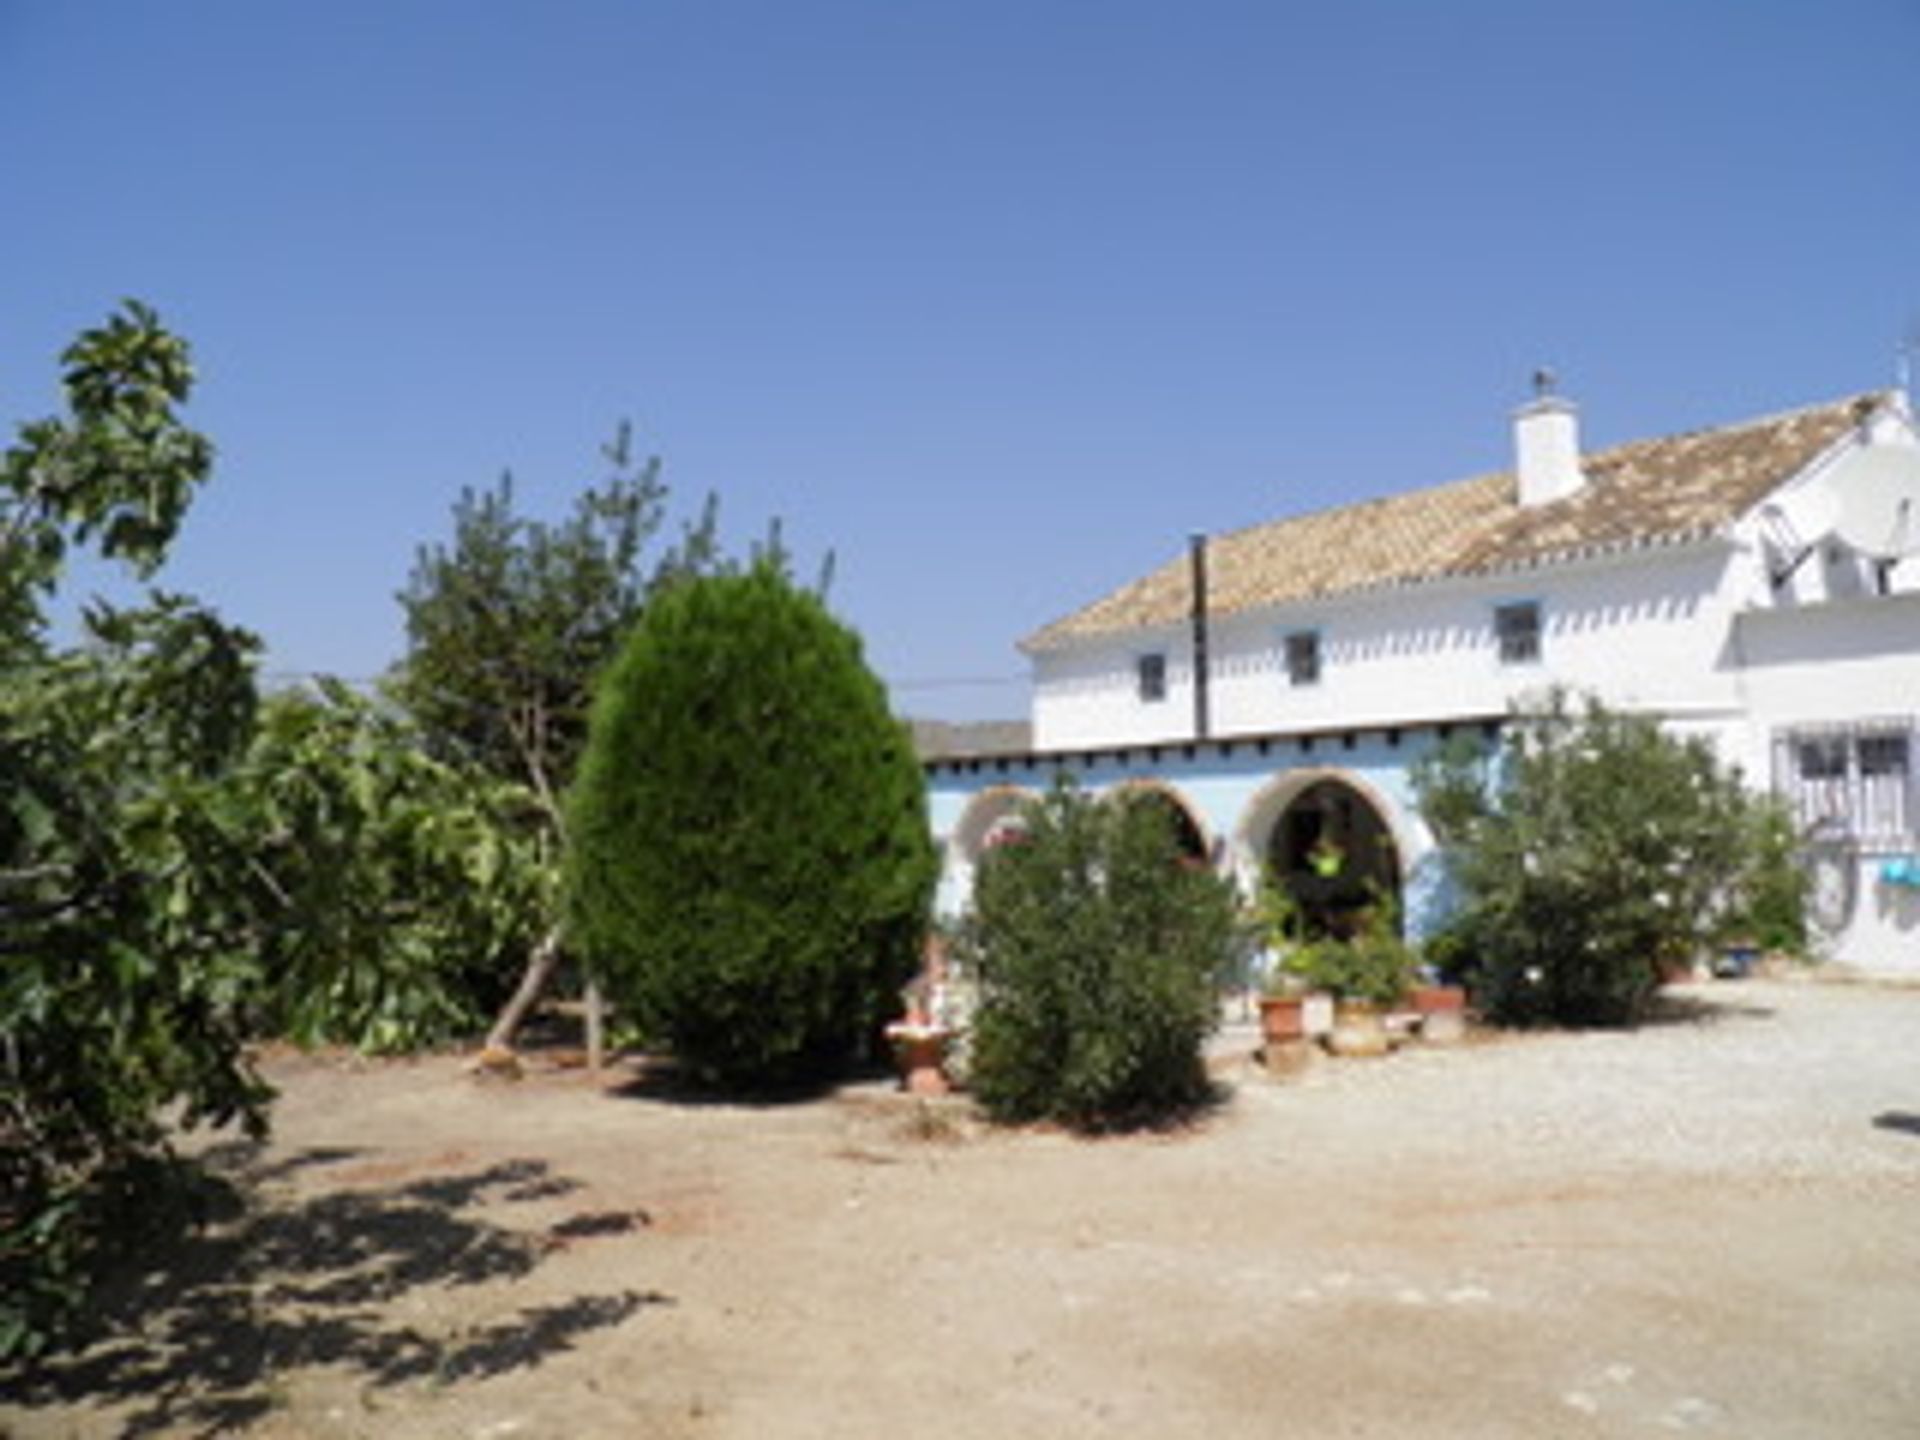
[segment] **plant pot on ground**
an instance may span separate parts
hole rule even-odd
[[[1334,1024],[1327,1045],[1337,1054],[1369,1055],[1385,1053],[1389,1044],[1381,1012],[1401,1001],[1415,972],[1410,948],[1382,924],[1373,924],[1350,939],[1325,939],[1299,949],[1289,959],[1289,969],[1300,984],[1332,994],[1336,1001]]]
[[[1304,1011],[1307,997],[1300,993],[1269,993],[1260,998],[1259,1005],[1263,1041],[1269,1045],[1283,1044],[1304,1040],[1306,1033]]]
[[[1392,1047],[1383,1012],[1370,1000],[1353,999],[1339,1001],[1335,1007],[1333,1027],[1327,1039],[1327,1046],[1334,1054],[1344,1056],[1377,1056],[1387,1054]]]

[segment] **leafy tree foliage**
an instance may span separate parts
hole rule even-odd
[[[524,953],[552,909],[553,868],[540,863],[525,817],[536,805],[528,790],[431,757],[405,719],[333,682],[323,682],[317,693],[289,692],[267,700],[257,736],[228,790],[231,827],[251,838],[246,868],[252,880],[258,959],[267,980],[262,1025],[304,1043],[339,1040],[370,1050],[411,1050],[474,1031],[502,998],[509,957]]]
[[[818,596],[793,586],[777,558],[763,558],[743,572],[702,577],[669,587],[653,599],[601,684],[588,745],[569,808],[568,910],[572,938],[644,1024],[704,1079],[745,1087],[799,1078],[843,1058],[886,1018],[917,963],[934,873],[922,781],[905,728],[890,715],[882,686],[865,665],[857,636],[833,619]]]
[[[194,491],[210,472],[214,451],[205,437],[181,424],[176,409],[189,395],[194,378],[186,344],[164,328],[151,308],[129,301],[121,312],[79,338],[62,356],[67,413],[20,426],[18,440],[0,460],[0,656],[38,644],[44,625],[43,602],[56,586],[69,549],[85,544],[148,578],[160,565]]]
[[[1027,808],[1023,832],[988,851],[976,877],[974,911],[960,927],[955,955],[978,980],[981,1000],[975,1016],[973,1088],[992,1115],[1014,1121],[1048,1118],[1086,1129],[1146,1123],[1190,1107],[1207,1094],[1201,1044],[1216,1022],[1218,986],[1236,962],[1242,937],[1231,884],[1183,859],[1165,806],[1123,795],[1097,802],[1063,778],[1045,798]]]
[[[1770,802],[1752,796],[1702,740],[1673,737],[1650,718],[1619,713],[1592,699],[1576,706],[1557,693],[1544,704],[1514,715],[1498,757],[1477,756],[1460,747],[1439,753],[1415,775],[1420,804],[1444,843],[1463,904],[1439,946],[1474,984],[1481,1004],[1496,1020],[1610,1025],[1633,1023],[1643,1016],[1664,975],[1692,958],[1732,914],[1781,881]]]
[[[540,868],[523,860],[528,792],[430,760],[396,718],[338,688],[258,702],[252,637],[186,597],[157,593],[136,609],[90,608],[82,645],[63,653],[47,644],[44,608],[74,547],[89,547],[147,577],[160,565],[213,452],[173,411],[191,391],[187,350],[148,309],[132,304],[66,352],[67,414],[23,427],[0,467],[0,1036],[0,1357],[43,1347],[68,1327],[104,1240],[126,1234],[173,1177],[169,1134],[201,1123],[264,1127],[268,1091],[248,1062],[244,1042],[264,1024],[365,1044],[418,1043],[469,1021],[477,976],[550,908]]]
[[[183,597],[160,595],[137,611],[95,607],[86,618],[88,644],[66,655],[48,652],[42,606],[70,549],[85,543],[147,575],[162,561],[193,489],[206,478],[212,447],[179,423],[173,408],[192,386],[187,352],[148,309],[130,304],[103,327],[83,334],[64,355],[68,415],[24,426],[0,470],[0,807],[0,1275],[0,1356],[44,1345],[79,1298],[102,1180],[166,1152],[160,1115],[171,1108],[180,1123],[262,1123],[266,1093],[241,1050],[251,969],[239,853],[220,820],[222,779],[246,746],[253,721],[252,638]]]
[[[657,457],[636,462],[627,425],[602,452],[612,471],[601,485],[580,495],[571,516],[559,524],[530,519],[516,512],[510,473],[488,492],[464,491],[455,507],[453,542],[420,547],[408,586],[399,596],[407,619],[408,653],[388,686],[439,759],[527,788],[537,803],[520,816],[532,846],[521,858],[542,868],[544,892],[557,894],[557,868],[566,843],[563,795],[583,749],[595,681],[656,586],[710,568],[716,553],[716,507],[711,497],[700,516],[647,570],[643,559],[663,520],[666,493]],[[551,915],[531,946],[524,976],[487,1037],[489,1046],[504,1048],[562,959],[558,918]]]
[[[452,543],[420,547],[408,586],[399,596],[407,621],[408,652],[390,687],[442,759],[471,764],[532,789],[554,828],[562,819],[561,799],[584,744],[595,679],[639,614],[649,591],[664,580],[706,568],[715,550],[715,513],[711,500],[700,518],[648,571],[642,561],[663,520],[666,491],[657,457],[636,463],[627,426],[603,452],[612,472],[603,484],[578,496],[572,516],[556,524],[517,514],[510,473],[488,492],[464,491],[455,507]]]

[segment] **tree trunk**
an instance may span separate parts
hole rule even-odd
[[[604,1001],[598,982],[590,978],[586,983],[584,1005],[588,1068],[597,1075],[603,1068],[605,1051],[604,1038]]]
[[[559,930],[555,928],[547,932],[533,950],[519,986],[500,1013],[486,1039],[485,1048],[489,1051],[510,1051],[516,1033],[549,981],[561,955]]]

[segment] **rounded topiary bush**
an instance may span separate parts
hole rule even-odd
[[[973,1088],[989,1113],[1006,1120],[1052,1119],[1089,1129],[1150,1123],[1191,1107],[1208,1094],[1201,1046],[1217,1020],[1219,984],[1235,964],[1240,933],[1231,885],[1184,857],[1164,806],[1122,796],[1108,802],[1093,799],[1063,780],[1046,798],[1027,807],[1022,828],[984,856],[976,878],[974,908],[958,932],[957,956],[981,986],[973,1048]]]
[[[655,597],[600,683],[585,756],[568,804],[568,915],[570,939],[632,1016],[704,1080],[738,1086],[783,1083],[816,1074],[847,1058],[887,1018],[917,963],[935,871],[922,780],[905,726],[891,716],[883,688],[864,663],[858,638],[771,563],[741,573],[690,579]]]

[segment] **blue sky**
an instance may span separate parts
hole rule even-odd
[[[401,653],[400,589],[418,543],[446,537],[455,495],[512,468],[526,509],[555,516],[598,471],[597,446],[628,416],[688,512],[711,490],[739,548],[778,514],[805,571],[830,547],[839,561],[832,598],[907,713],[963,718],[1024,713],[1019,637],[1178,552],[1186,536],[1505,466],[1509,415],[1537,364],[1558,369],[1593,445],[1717,423],[1889,383],[1897,343],[1920,322],[1920,0],[1696,0],[1595,4],[881,3],[66,3],[0,0],[0,408],[11,423],[51,408],[58,350],[127,294],[148,300],[194,344],[202,385],[191,414],[222,454],[166,578],[266,636],[274,670],[373,676]]]

